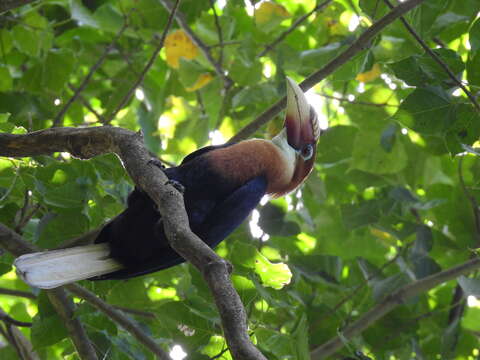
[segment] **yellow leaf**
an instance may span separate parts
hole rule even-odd
[[[290,17],[291,15],[283,6],[270,1],[266,1],[261,3],[260,7],[255,11],[255,20],[256,24],[261,25],[268,23],[273,20],[278,19],[284,19]]]
[[[195,83],[191,86],[186,88],[187,91],[192,92],[199,89],[203,87],[210,82],[213,78],[213,76],[209,73],[203,73],[205,74],[200,74]]]
[[[372,68],[372,69],[366,72],[357,74],[356,79],[358,81],[363,82],[367,82],[372,81],[379,77],[381,73],[381,69],[379,64],[375,63]]]
[[[179,68],[179,62],[180,56],[190,60],[194,59],[198,54],[198,49],[197,47],[183,30],[176,30],[168,35],[165,40],[166,59],[169,66],[175,68]]]
[[[392,240],[392,235],[379,229],[372,227],[370,229],[370,233],[374,236],[382,240]]]

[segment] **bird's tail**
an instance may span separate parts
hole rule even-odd
[[[77,281],[105,274],[122,269],[124,267],[109,256],[110,252],[108,244],[102,243],[93,245],[81,246],[65,249],[26,254],[17,258],[14,263],[18,273],[26,283],[32,286],[44,289],[49,289]]]

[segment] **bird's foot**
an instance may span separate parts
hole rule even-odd
[[[153,165],[159,168],[163,171],[166,169],[165,165],[157,158],[151,158],[148,162],[149,165]]]
[[[170,179],[164,184],[167,185],[171,185],[178,191],[182,194],[184,194],[185,190],[185,187],[178,181],[171,179]]]

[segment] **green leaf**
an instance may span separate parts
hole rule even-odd
[[[480,48],[480,19],[477,19],[473,24],[470,29],[469,34],[469,42],[471,47],[471,51],[473,55],[477,55],[476,54]]]
[[[12,30],[12,34],[16,48],[21,52],[27,55],[34,57],[38,57],[40,54],[40,40],[36,32],[31,31],[26,27],[20,24],[15,26]]]
[[[478,52],[470,58],[467,62],[467,79],[468,81],[471,85],[480,86],[480,52]]]
[[[422,88],[418,88],[411,93],[402,103],[399,109],[394,116],[395,119],[404,125],[421,134],[440,134],[447,129],[449,125],[453,122],[454,115],[452,112],[452,106],[450,101],[444,94],[433,89]]]
[[[375,281],[373,283],[373,297],[376,302],[380,302],[384,298],[398,289],[409,282],[408,276],[402,273],[399,273],[381,280]]]
[[[381,135],[376,132],[370,131],[360,131],[356,136],[354,143],[353,155],[351,165],[351,169],[356,169],[375,174],[390,174],[398,172],[402,170],[406,167],[408,158],[402,142],[398,141],[395,142],[390,152],[386,152],[381,145]]]
[[[63,91],[64,87],[68,80],[70,75],[74,68],[75,62],[75,58],[74,53],[66,49],[61,50],[53,50],[49,52],[45,61],[42,82],[44,89],[45,89],[53,93],[59,94]]]
[[[265,257],[258,252],[255,261],[255,271],[260,278],[263,286],[267,287],[271,287],[277,290],[282,289],[286,285],[287,285],[291,282],[292,274],[287,264],[283,263],[272,263]]]
[[[281,208],[275,205],[269,203],[259,209],[260,215],[259,221],[258,223],[260,227],[266,233],[275,236],[283,236],[287,237],[294,236],[300,233],[300,228],[298,224],[292,221],[285,221],[285,214]]]
[[[405,81],[408,85],[421,87],[425,87],[429,85],[441,85],[447,88],[452,87],[452,81],[442,66],[435,61],[430,54],[425,53],[421,55],[415,55],[395,63],[388,65],[393,69],[395,76]],[[451,71],[458,76],[464,70],[465,66],[460,56],[455,51],[447,49],[434,49],[432,50]]]
[[[31,330],[31,336],[32,344],[35,349],[38,349],[42,347],[54,345],[68,336],[67,330],[65,328],[62,319],[57,315],[55,314],[50,316],[40,318],[38,315],[33,318],[33,324]]]
[[[71,211],[69,212],[63,212],[55,215],[51,214],[44,217],[38,229],[39,235],[38,245],[43,248],[52,248],[67,240],[74,238],[81,235],[88,230],[89,221],[85,216],[77,211]]]
[[[0,91],[7,92],[5,91],[9,91],[12,89],[13,81],[13,80],[7,67],[3,65],[0,64]]]
[[[96,28],[99,28],[97,21],[92,15],[89,10],[85,7],[80,0],[70,0],[71,14],[72,18],[81,26],[88,26]]]

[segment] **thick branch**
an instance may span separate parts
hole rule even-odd
[[[321,69],[308,76],[299,86],[306,91],[314,86],[352,58],[361,51],[367,48],[372,39],[377,35],[387,26],[402,15],[422,3],[425,0],[407,0],[396,7],[390,12],[376,22],[361,34],[359,38],[344,51],[332,60]],[[265,111],[253,121],[242,129],[233,137],[228,142],[236,142],[247,138],[256,132],[262,126],[275,117],[286,105],[286,96]]]
[[[35,1],[36,0],[3,0],[1,1],[0,2],[0,14],[5,12],[25,5]]]
[[[403,304],[408,299],[423,293],[447,281],[451,280],[480,268],[480,258],[475,258],[462,264],[419,280],[402,287],[388,296],[386,298],[341,332],[341,336],[336,337],[312,351],[311,356],[312,360],[319,360],[333,354],[344,345],[344,339],[349,339],[365,330],[373,323],[385,315],[399,305]]]
[[[175,251],[194,265],[201,271],[213,294],[221,317],[226,339],[234,359],[266,359],[251,343],[247,330],[247,319],[243,305],[229,278],[230,266],[190,230],[182,196],[174,187],[165,185],[168,179],[158,167],[149,165],[151,158],[143,143],[140,135],[124,129],[107,126],[88,128],[53,128],[22,135],[0,134],[0,156],[30,156],[63,151],[67,151],[80,158],[88,158],[108,152],[115,152],[121,159],[127,171],[137,186],[145,190],[158,206],[161,213],[166,235]]]

